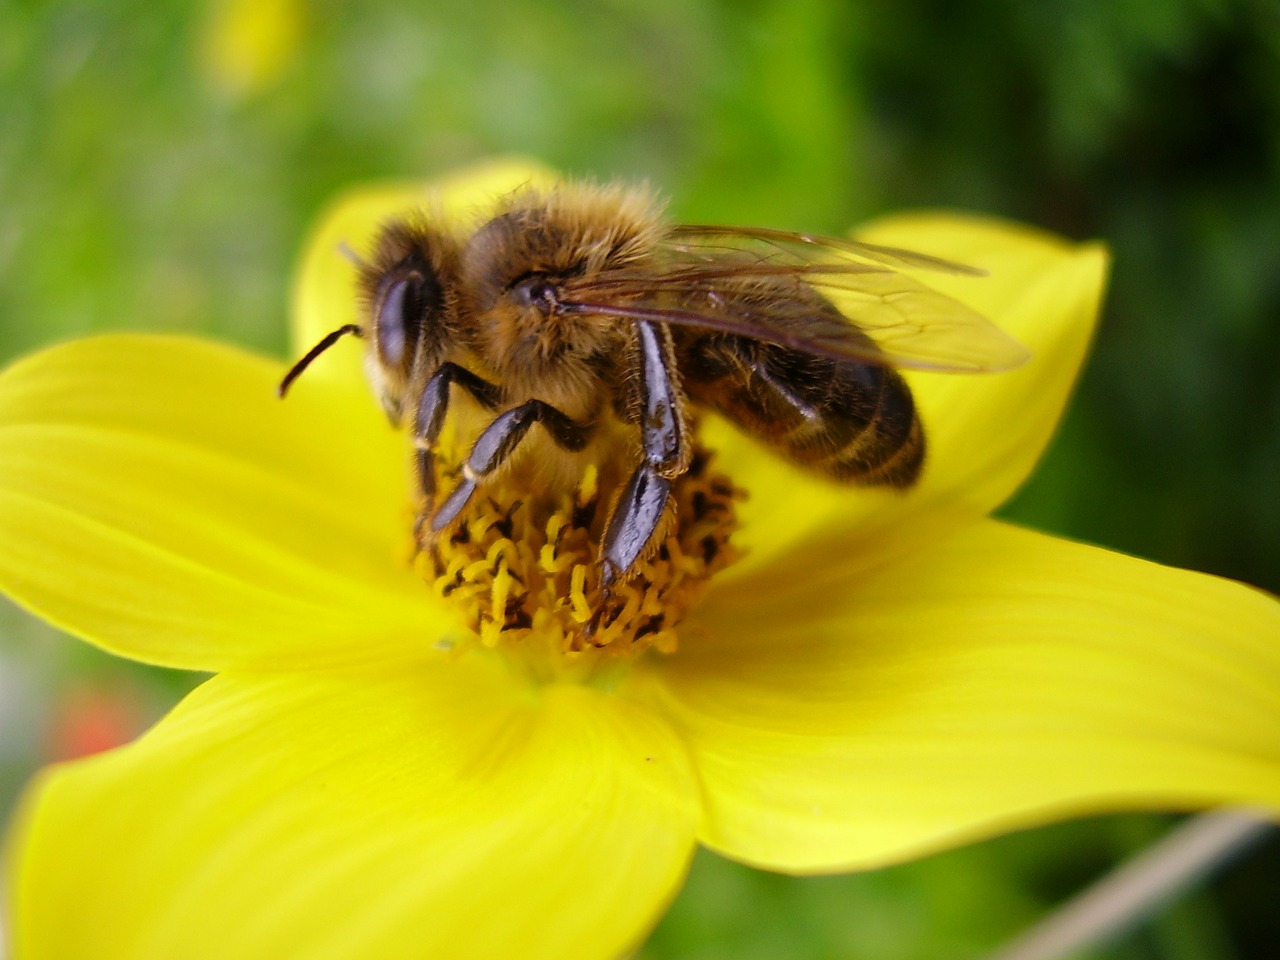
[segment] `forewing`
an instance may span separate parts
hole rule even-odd
[[[671,229],[667,246],[694,258],[737,253],[789,260],[799,263],[830,264],[844,259],[898,268],[922,269],[955,274],[985,275],[982,269],[909,250],[867,243],[855,240],[763,228],[698,225],[677,225]]]
[[[993,371],[1016,367],[1029,357],[1025,349],[972,309],[900,270],[917,269],[981,275],[982,271],[913,252],[835,239],[765,230],[677,226],[653,263],[634,270],[610,271],[567,284],[562,308],[570,312],[602,314],[727,332],[815,354],[930,370],[966,372]],[[814,311],[815,289],[835,307],[836,311]],[[875,342],[870,348],[862,334]]]

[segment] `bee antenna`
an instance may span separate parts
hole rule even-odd
[[[344,239],[338,243],[337,249],[338,253],[358,268],[365,269],[367,265],[366,261],[361,257],[347,241]]]
[[[327,335],[291,367],[280,383],[276,391],[278,397],[283,398],[292,383],[316,358],[335,344],[338,340],[347,335],[362,336],[362,328],[357,324],[351,323],[338,328]]]

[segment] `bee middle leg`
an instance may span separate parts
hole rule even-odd
[[[499,469],[506,462],[535,423],[540,423],[554,442],[560,447],[570,452],[578,452],[586,447],[595,426],[592,422],[578,423],[551,405],[541,400],[532,399],[506,411],[493,420],[477,439],[463,465],[463,480],[440,506],[431,519],[431,529],[437,533],[455,519],[469,500],[479,483]]]

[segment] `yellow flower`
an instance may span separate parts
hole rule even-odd
[[[1280,603],[1251,588],[1045,536],[985,517],[1026,478],[1051,433],[1086,349],[1105,276],[1105,252],[1009,225],[960,216],[913,215],[870,226],[864,238],[984,266],[991,277],[937,276],[934,284],[989,316],[1033,351],[1026,367],[996,376],[911,375],[932,450],[920,485],[907,494],[829,488],[713,423],[705,429],[719,468],[751,495],[736,505],[743,560],[716,575],[680,627],[675,651],[614,658],[606,672],[512,670],[508,648],[437,643],[460,635],[455,605],[427,588],[407,558],[406,448],[360,379],[359,343],[340,342],[281,404],[273,395],[282,365],[224,346],[181,338],[114,336],[69,343],[18,362],[0,377],[0,585],[23,606],[109,651],[148,662],[217,673],[134,745],[46,771],[30,791],[11,841],[11,904],[17,953],[24,958],[613,958],[638,944],[679,886],[696,843],[762,868],[806,874],[873,867],[1057,817],[1128,808],[1191,809],[1226,804],[1280,807]],[[298,291],[299,347],[353,318],[353,269],[338,251],[342,240],[361,250],[377,221],[427,198],[419,189],[393,187],[353,194],[331,212],[308,250]],[[436,186],[434,204],[452,217],[542,172],[519,164],[488,167]]]
[[[299,0],[211,0],[199,38],[197,63],[212,87],[234,100],[245,100],[275,85],[295,61],[302,45],[305,22],[305,9]]]

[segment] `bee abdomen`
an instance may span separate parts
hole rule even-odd
[[[909,487],[917,478],[924,459],[924,436],[908,386],[894,370],[885,367],[848,361],[830,365],[828,387],[803,421],[779,440],[790,458],[834,479],[864,485],[886,485],[901,488]]]
[[[880,364],[820,357],[772,345],[744,342],[736,338],[716,338],[700,344],[696,355],[688,354],[687,389],[696,400],[719,411],[738,426],[798,464],[839,481],[867,485],[909,486],[918,478],[925,452],[924,435],[908,385],[894,369]]]
[[[916,481],[923,463],[925,448],[923,431],[905,384],[901,384],[902,393],[895,397],[890,390],[884,397],[889,408],[905,404],[906,412],[882,409],[859,435],[831,456],[821,469],[836,479],[870,485],[887,485],[904,489]]]
[[[887,367],[850,362],[837,364],[847,376],[834,378],[843,382],[842,399],[826,410],[824,418],[830,432],[837,435],[852,427],[860,428],[837,447],[816,467],[836,479],[868,485],[886,485],[902,488],[910,486],[917,478],[923,462],[925,446],[923,432],[909,388],[897,372]]]

